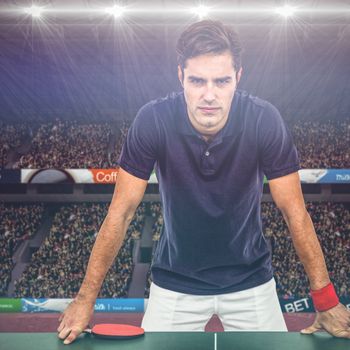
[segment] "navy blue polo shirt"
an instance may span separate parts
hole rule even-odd
[[[152,264],[152,275],[154,283],[164,288],[184,293],[204,295],[225,293],[247,289],[266,282],[273,277],[270,251],[263,235],[260,213],[264,173],[269,180],[295,172],[299,169],[298,155],[290,134],[276,108],[266,101],[250,95],[243,91],[236,91],[231,106],[227,123],[210,143],[205,142],[190,123],[183,93],[173,93],[164,98],[149,102],[140,109],[129,131],[119,159],[120,166],[134,176],[147,180],[155,166],[163,208],[164,225]]]

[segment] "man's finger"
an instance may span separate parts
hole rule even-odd
[[[65,325],[62,321],[57,329],[57,332],[60,333],[65,326]]]
[[[350,330],[337,330],[331,333],[331,334],[336,337],[347,338],[349,338],[350,340]]]
[[[69,335],[64,341],[63,343],[65,344],[69,344],[75,340],[80,334],[83,331],[79,328],[76,327],[72,329]]]
[[[63,330],[62,329],[58,335],[59,338],[61,339],[65,339],[71,331],[71,328],[69,327],[64,327]]]
[[[64,313],[61,313],[59,317],[58,321],[61,322],[64,316]]]
[[[301,333],[304,334],[312,334],[322,329],[322,327],[317,323],[319,322],[313,322],[315,323],[310,326],[306,328],[301,330]]]

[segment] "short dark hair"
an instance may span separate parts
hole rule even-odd
[[[189,26],[180,36],[177,42],[176,48],[178,64],[179,64],[182,70],[185,68],[187,59],[211,53],[218,54],[228,51],[232,54],[234,69],[238,72],[242,64],[241,56],[242,52],[242,47],[237,32],[232,28],[219,21],[209,20],[202,20],[204,21],[197,22]]]

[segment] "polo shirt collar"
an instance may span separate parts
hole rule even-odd
[[[240,117],[239,108],[239,100],[238,96],[240,92],[236,91],[233,98],[230,109],[228,119],[224,127],[219,132],[214,139],[228,137],[228,136],[237,135],[241,132],[243,128],[243,124]],[[195,129],[192,125],[189,118],[187,110],[187,105],[184,96],[183,92],[179,94],[180,100],[178,111],[177,120],[177,129],[179,133],[185,135],[190,136],[194,136],[198,137],[200,135]]]

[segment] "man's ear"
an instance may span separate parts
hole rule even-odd
[[[178,78],[183,88],[183,79],[184,79],[182,67],[179,65],[178,66]]]
[[[237,85],[239,83],[243,70],[242,66],[236,74],[236,79]]]

